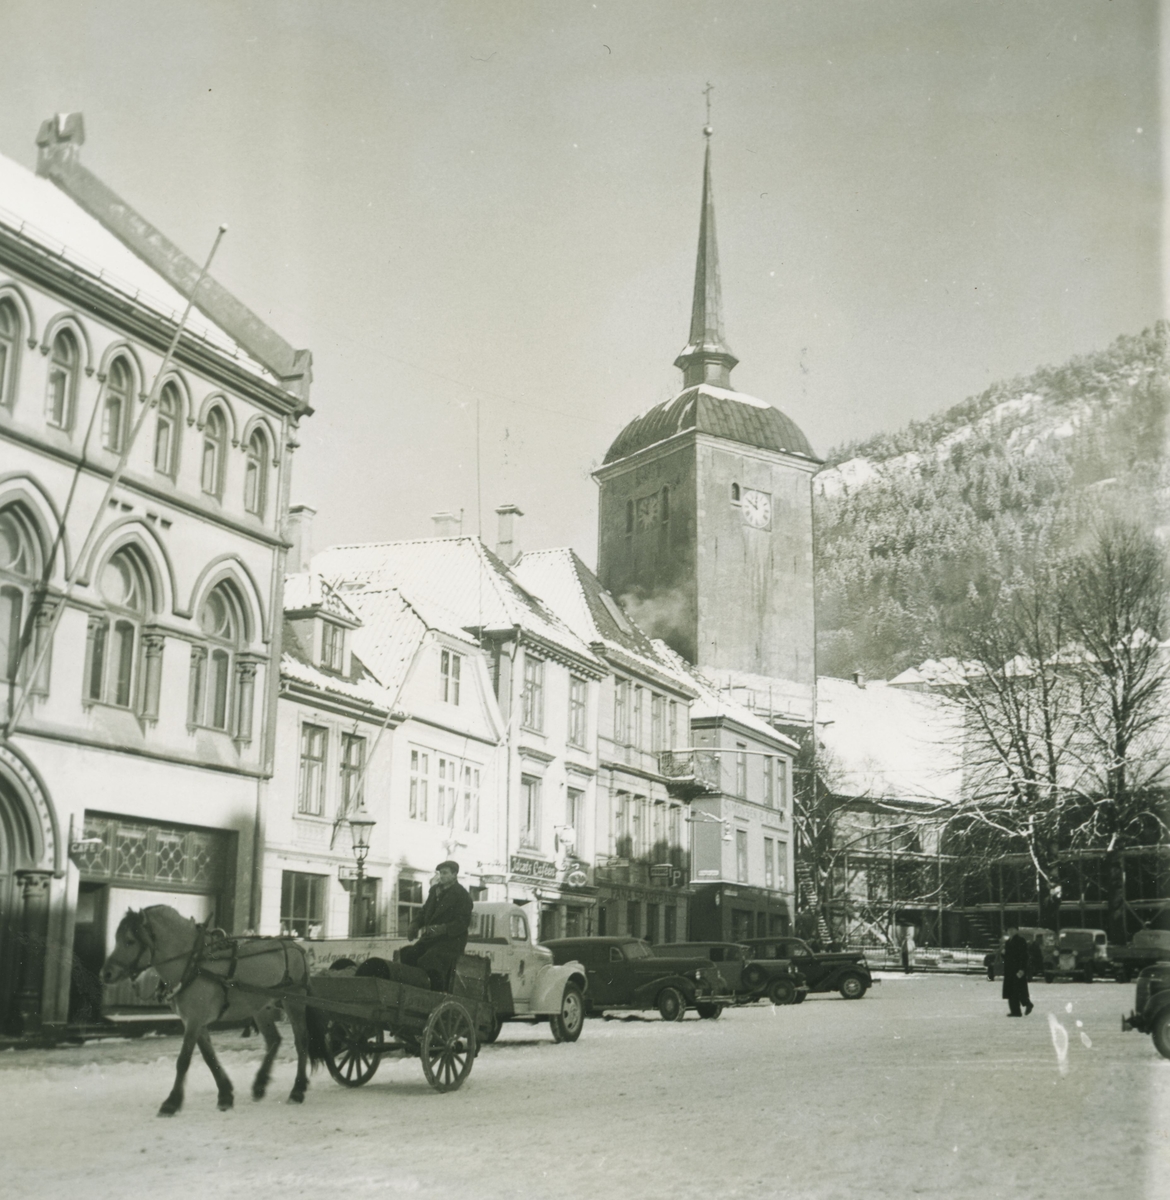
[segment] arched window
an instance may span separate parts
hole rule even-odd
[[[39,646],[22,654],[22,640],[34,586],[39,574],[39,549],[31,524],[16,505],[0,510],[0,681],[14,681],[20,677],[22,668],[27,669]]]
[[[62,429],[68,429],[72,424],[79,356],[77,342],[71,331],[63,329],[56,334],[51,345],[46,397],[46,419],[50,424]]]
[[[262,429],[256,428],[249,439],[246,450],[246,459],[244,497],[246,511],[260,517],[264,515],[267,485],[268,449],[268,441]]]
[[[201,484],[203,492],[218,497],[222,496],[222,484],[223,466],[226,453],[226,421],[220,408],[213,408],[208,415],[203,434],[203,448],[201,466]]]
[[[138,692],[143,626],[151,605],[148,579],[139,555],[130,547],[124,547],[112,556],[102,568],[98,580],[98,590],[108,612],[90,618],[87,643],[86,698],[92,701],[99,701],[126,708],[134,707]]]
[[[731,483],[731,503],[739,503],[741,498],[741,491],[739,483]]]
[[[192,646],[189,704],[189,724],[229,732],[239,741],[249,741],[251,736],[255,662],[241,657],[240,652],[246,641],[246,627],[243,604],[235,588],[225,580],[209,592],[199,611],[198,622],[204,642]]]
[[[9,301],[0,301],[0,406],[11,406],[15,396],[15,378],[20,345],[20,320],[14,305]]]
[[[120,454],[125,445],[127,424],[132,412],[133,383],[134,378],[125,359],[118,357],[110,365],[105,388],[105,397],[102,415],[102,442],[107,450]]]
[[[157,472],[173,477],[176,473],[178,433],[180,425],[181,399],[177,386],[169,381],[161,390],[157,412],[154,448],[154,467]]]

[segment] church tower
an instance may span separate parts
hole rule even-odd
[[[729,682],[751,691],[753,705],[802,725],[811,720],[815,673],[811,479],[820,462],[798,426],[772,405],[732,389],[730,375],[737,362],[724,336],[711,173],[711,127],[707,126],[699,236],[689,340],[675,362],[683,373],[683,390],[632,421],[615,439],[595,477],[600,487],[598,577],[646,631],[662,639],[721,685]]]

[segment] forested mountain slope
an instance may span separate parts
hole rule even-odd
[[[814,482],[817,547],[818,672],[841,676],[857,670],[886,678],[938,651],[938,624],[976,592],[983,594],[1036,558],[1054,558],[1076,547],[1102,515],[1116,511],[1153,526],[1165,524],[1170,482],[1166,450],[1166,418],[1170,384],[1170,326],[1162,321],[1137,336],[1123,336],[1106,349],[993,387],[936,416],[834,451]]]

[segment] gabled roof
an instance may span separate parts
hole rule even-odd
[[[938,805],[959,801],[962,776],[963,707],[940,694],[916,691],[878,681],[860,685],[850,680],[822,677],[818,680],[817,737],[827,752],[825,782],[834,793],[857,798],[914,801]]]
[[[313,557],[314,568],[329,578],[349,601],[351,592],[364,587],[397,587],[426,623],[460,636],[467,630],[501,631],[516,628],[604,674],[605,668],[582,639],[544,603],[530,593],[502,561],[473,536],[333,547]],[[356,594],[350,602],[357,604]]]
[[[360,624],[360,618],[331,585],[320,574],[313,572],[301,572],[285,577],[284,590],[284,610],[286,615],[297,613],[318,612],[353,626]]]
[[[529,591],[538,596],[565,622],[576,635],[613,663],[626,670],[640,671],[687,695],[695,695],[693,686],[681,679],[658,653],[653,642],[628,616],[589,568],[571,548],[558,548],[525,553],[512,570]]]
[[[747,445],[804,458],[813,463],[820,462],[804,434],[792,420],[772,406],[747,394],[705,383],[689,387],[630,422],[611,445],[604,459],[604,464],[615,462],[684,432],[691,430]]]
[[[384,713],[392,711],[398,691],[396,687],[388,686],[368,670],[357,655],[354,656],[352,675],[347,677],[323,671],[306,657],[293,630],[286,625],[282,641],[281,678],[294,681],[327,695],[335,696]]]

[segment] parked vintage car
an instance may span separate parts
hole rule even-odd
[[[1057,947],[1057,935],[1053,930],[1040,927],[1019,927],[1018,931],[1029,944],[1039,941],[1041,949],[1042,970],[1033,973],[1051,981],[1050,976],[1056,968],[1058,956]],[[989,980],[993,981],[997,978],[1001,978],[1003,973],[1003,945],[1005,939],[1001,939],[999,946],[984,957],[984,964]]]
[[[705,957],[691,955],[675,958],[656,957],[647,941],[629,936],[593,936],[550,940],[545,944],[558,964],[578,961],[583,964],[588,982],[586,997],[587,1012],[596,1015],[607,1009],[657,1009],[665,1021],[682,1020],[688,1007],[694,1007],[701,1017],[716,1018],[722,1008],[733,1002],[734,997],[717,967]]]
[[[1109,944],[1107,948],[1108,959],[1114,975],[1122,983],[1127,982],[1145,968],[1160,962],[1170,962],[1170,931],[1157,929],[1146,929],[1136,932],[1128,945]]]
[[[682,943],[656,944],[651,948],[657,957],[675,957],[690,954],[702,954],[717,966],[738,1004],[749,1003],[766,996],[773,1004],[784,1005],[802,1002],[809,992],[803,975],[786,960],[755,960],[748,947],[738,943],[716,942],[688,942]]]
[[[862,998],[874,981],[862,952],[844,951],[815,951],[802,939],[794,937],[744,939],[753,958],[763,963],[772,960],[788,960],[805,978],[808,989],[812,992],[839,991],[843,998],[851,1000]]]
[[[1135,993],[1135,1005],[1129,1016],[1122,1019],[1122,1032],[1133,1030],[1149,1033],[1158,1052],[1164,1057],[1170,1059],[1170,962],[1162,962],[1146,968],[1138,976]]]
[[[1046,964],[1044,978],[1049,982],[1059,976],[1071,977],[1090,984],[1096,976],[1113,977],[1114,971],[1109,961],[1107,936],[1104,930],[1081,928],[1062,928],[1059,933],[1056,961],[1051,968]]]

